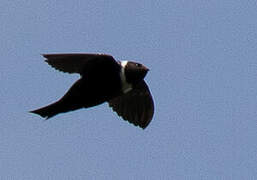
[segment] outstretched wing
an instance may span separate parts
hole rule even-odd
[[[132,90],[127,93],[113,99],[108,102],[110,107],[120,116],[124,119],[137,126],[139,126],[144,129],[149,124],[152,119],[154,112],[154,105],[153,100],[151,94],[147,85],[144,81],[142,81],[135,86],[134,86]]]
[[[103,54],[43,54],[43,56],[47,59],[46,61],[49,65],[58,70],[69,73],[78,73],[82,75],[84,73],[87,66],[96,65],[102,62],[110,61],[116,63],[115,59],[112,56]]]

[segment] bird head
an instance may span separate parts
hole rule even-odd
[[[121,63],[126,62],[124,67],[125,74],[126,80],[129,83],[134,84],[143,80],[149,70],[147,67],[139,63],[131,61],[124,61]]]

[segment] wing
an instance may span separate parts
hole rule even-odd
[[[78,73],[82,75],[85,71],[87,66],[89,66],[95,64],[95,65],[100,63],[104,61],[104,62],[109,61],[117,63],[113,57],[109,55],[101,54],[43,54],[43,56],[47,59],[46,61],[49,65],[58,70],[69,73]]]
[[[154,112],[154,105],[153,100],[151,94],[147,85],[143,80],[142,82],[136,85],[132,90],[125,94],[113,99],[108,102],[110,107],[120,116],[125,120],[129,121],[129,122],[134,124],[135,126],[139,126],[144,129],[145,128],[146,128],[152,119]]]

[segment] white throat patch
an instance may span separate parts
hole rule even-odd
[[[124,94],[130,91],[131,89],[132,91],[132,84],[128,83],[126,80],[125,72],[125,68],[128,62],[129,61],[121,61],[121,66],[122,66],[120,74],[121,81],[122,85],[121,83],[122,87],[122,91]]]

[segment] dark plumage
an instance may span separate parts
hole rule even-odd
[[[45,107],[30,112],[32,112],[48,119],[60,113],[76,110],[82,108],[86,108],[98,105],[108,101],[110,107],[120,116],[131,123],[145,129],[152,119],[154,111],[154,107],[153,100],[147,85],[144,81],[144,78],[148,71],[148,70],[144,65],[130,61],[116,61],[111,55],[97,54],[44,54],[43,56],[47,59],[46,62],[53,67],[58,70],[69,73],[78,73],[81,75],[80,79],[76,81],[64,96],[56,102]]]

